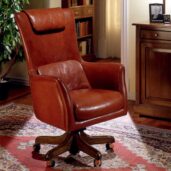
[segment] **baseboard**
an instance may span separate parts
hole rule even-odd
[[[29,81],[25,79],[15,78],[11,77],[7,77],[8,80],[13,84],[27,86],[29,86]]]

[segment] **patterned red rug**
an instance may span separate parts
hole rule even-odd
[[[33,112],[32,107],[25,105],[10,104],[5,106],[0,107],[0,171],[47,171],[51,170],[76,171],[90,170],[88,171],[171,171],[171,131],[141,125],[137,125],[133,123],[129,115],[124,116],[114,120],[92,126],[86,129],[86,133],[94,135],[99,135],[101,134],[112,135],[116,138],[116,143],[114,143],[114,153],[106,153],[104,145],[96,145],[95,147],[101,151],[103,155],[102,161],[103,161],[101,168],[93,168],[93,159],[89,156],[83,153],[76,156],[70,156],[69,153],[65,153],[56,159],[56,164],[54,168],[46,168],[46,162],[32,157],[32,147],[35,137],[39,135],[58,135],[63,133],[63,131],[43,123],[36,119]],[[44,153],[52,147],[51,145],[43,145],[41,148],[41,153]]]

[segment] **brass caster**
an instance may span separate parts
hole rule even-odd
[[[107,143],[106,146],[106,151],[113,151],[113,144],[111,143]]]
[[[34,144],[33,147],[33,151],[37,153],[41,152],[40,151],[40,144]]]
[[[102,163],[102,160],[100,158],[99,160],[95,159],[94,162],[94,167],[101,167]]]

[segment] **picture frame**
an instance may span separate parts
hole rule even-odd
[[[169,14],[164,14],[163,17],[163,22],[166,24],[170,24],[171,21],[170,16]]]
[[[164,5],[162,4],[156,3],[152,3],[154,4],[149,4],[149,9],[150,19],[150,23],[163,23],[163,19],[164,9]]]

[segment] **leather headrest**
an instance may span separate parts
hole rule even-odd
[[[65,29],[65,20],[64,13],[63,13],[61,8],[53,8],[49,9],[36,9],[26,10],[24,11],[27,15],[29,19],[34,30],[38,32],[52,31],[55,30],[61,30]]]

